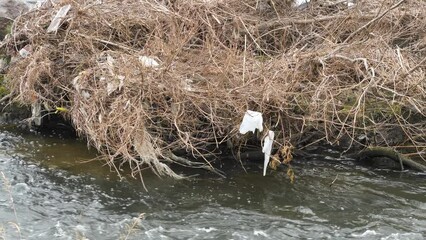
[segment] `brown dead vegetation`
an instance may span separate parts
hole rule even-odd
[[[424,158],[426,146],[426,93],[425,89],[426,27],[426,1],[359,1],[349,9],[345,1],[314,1],[305,9],[295,9],[289,2],[269,0],[242,0],[128,1],[107,0],[103,1],[63,0],[52,4],[46,4],[21,16],[15,21],[12,34],[4,43],[10,54],[15,56],[25,46],[30,47],[31,54],[12,63],[8,71],[9,86],[17,100],[25,104],[40,102],[48,109],[65,106],[69,111],[63,114],[70,119],[78,132],[106,157],[110,165],[118,169],[125,164],[129,165],[134,174],[139,174],[146,165],[159,175],[179,176],[166,164],[173,162],[186,166],[214,170],[210,162],[220,155],[224,145],[236,150],[252,141],[252,137],[239,135],[238,127],[247,109],[262,112],[266,129],[275,131],[276,138],[274,147],[278,148],[289,143],[297,145],[307,131],[316,133],[311,142],[322,140],[334,145],[345,143],[345,147],[374,144],[409,149],[411,153]],[[47,34],[46,30],[59,8],[70,3],[71,8],[57,32]],[[160,67],[148,67],[139,60],[139,56],[148,56],[160,62]],[[174,152],[184,150],[193,159],[177,157]],[[261,134],[256,134],[260,144]]]

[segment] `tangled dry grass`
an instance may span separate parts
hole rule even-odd
[[[43,6],[19,17],[14,23],[12,36],[5,41],[6,47],[13,56],[23,47],[30,48],[31,55],[13,62],[8,71],[9,84],[18,101],[27,104],[42,102],[47,110],[65,106],[69,111],[63,115],[71,120],[77,131],[110,160],[111,166],[118,168],[127,163],[136,175],[147,165],[157,174],[179,177],[166,163],[172,162],[186,166],[213,169],[211,163],[226,145],[234,149],[247,145],[253,138],[238,134],[239,123],[247,109],[263,112],[265,129],[276,131],[275,147],[290,144],[297,145],[306,133],[316,132],[313,142],[321,140],[336,145],[345,143],[346,147],[371,144],[393,146],[424,158],[426,145],[426,93],[425,89],[426,29],[426,1],[359,1],[352,7],[348,7],[346,1],[313,1],[306,9],[295,9],[289,1],[259,0],[187,0],[183,1],[107,0],[101,1],[61,0]],[[56,33],[47,33],[46,29],[59,8],[66,4],[72,6]],[[148,67],[140,61],[139,56],[148,56],[160,62],[160,67]],[[183,150],[195,159],[189,161],[175,155]]]

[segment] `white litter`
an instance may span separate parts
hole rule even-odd
[[[193,87],[192,86],[194,81],[191,79],[186,79],[182,81],[182,86],[184,90],[185,88],[185,90],[190,92],[194,91]]]
[[[123,109],[125,110],[126,109],[130,106],[130,100],[128,100],[125,105]]]
[[[47,33],[56,32],[61,24],[63,20],[71,8],[71,6],[72,5],[68,4],[62,7],[61,7],[52,20],[47,30]]]
[[[116,80],[112,80],[108,82],[107,83],[107,94],[109,95],[114,92],[114,91],[118,89],[119,85],[119,82],[115,81]]]
[[[87,100],[88,99],[91,97],[90,93],[88,91],[84,90],[82,90],[81,93],[82,97]]]
[[[352,8],[355,4],[353,0],[348,0],[347,3],[348,8]]]
[[[310,1],[311,0],[294,0],[293,5],[294,7],[299,9],[303,9],[307,8]]]
[[[19,53],[21,57],[25,58],[29,56],[31,54],[27,49],[23,48],[20,50],[19,49]]]
[[[115,65],[116,61],[115,60],[111,55],[107,54],[106,57],[106,62],[102,63],[108,70],[110,75],[115,77],[113,77],[106,79],[105,77],[101,77],[100,80],[103,81],[107,81],[107,94],[109,95],[118,89],[118,90],[122,90],[121,89],[124,85],[125,76],[121,75],[116,75],[115,72]]]
[[[264,142],[263,146],[262,151],[264,154],[264,163],[263,172],[263,176],[265,176],[269,161],[272,149],[274,137],[274,133],[273,131],[269,131],[267,136],[264,138]]]
[[[145,67],[151,67],[155,68],[159,66],[160,64],[154,59],[150,57],[145,56],[141,56],[140,55],[139,60]]]
[[[106,57],[106,63],[110,71],[113,71],[113,69],[115,61],[113,57],[111,55],[107,54]]]
[[[261,133],[263,130],[263,122],[262,113],[255,111],[247,110],[243,118],[243,120],[240,126],[239,131],[241,134],[245,134],[250,131],[252,131],[254,133],[257,128]]]
[[[121,75],[117,75],[117,79],[119,80],[119,90],[121,90],[121,89],[124,85],[125,76]]]

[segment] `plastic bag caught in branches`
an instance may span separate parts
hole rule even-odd
[[[295,8],[299,9],[303,9],[307,8],[310,1],[311,0],[294,0],[293,5]]]
[[[267,175],[266,174],[266,172],[271,154],[273,143],[274,137],[274,133],[273,131],[269,131],[267,136],[264,138],[264,142],[263,146],[262,151],[264,154],[264,159],[263,176]]]
[[[145,67],[150,67],[154,68],[159,67],[160,64],[154,59],[150,57],[145,56],[141,56],[140,55],[139,60]]]
[[[247,110],[243,118],[243,120],[240,126],[239,131],[242,134],[244,134],[250,131],[252,131],[254,133],[257,128],[261,133],[263,130],[263,122],[262,113],[255,111]]]

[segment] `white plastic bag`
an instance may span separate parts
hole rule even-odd
[[[150,57],[146,56],[139,56],[139,61],[146,67],[150,67],[154,68],[159,67],[160,64],[154,59]]]
[[[263,120],[262,113],[255,111],[247,110],[243,118],[243,120],[240,126],[239,131],[241,134],[245,134],[250,131],[252,131],[254,133],[257,128],[261,133],[263,130]]]

